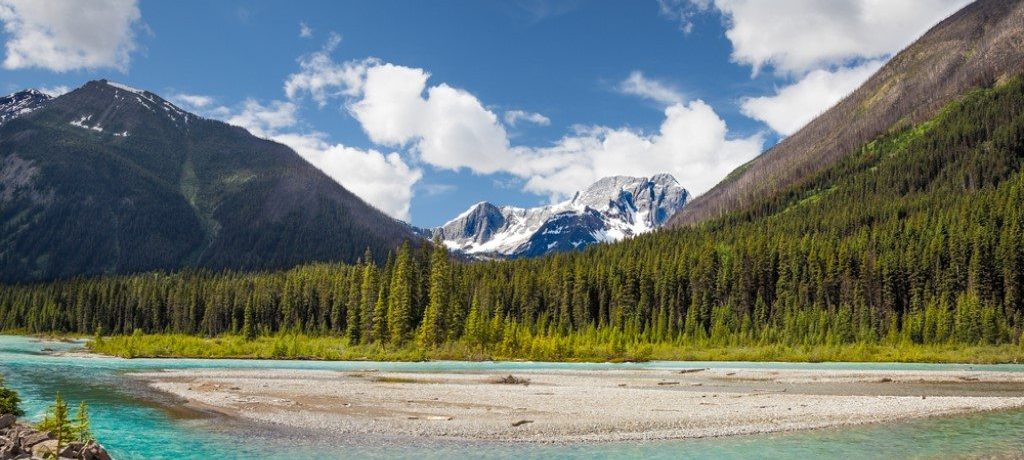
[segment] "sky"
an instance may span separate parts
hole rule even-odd
[[[422,227],[438,226],[480,200],[500,205],[534,206],[562,200],[604,176],[670,173],[695,196],[705,192],[735,168],[751,160],[851,92],[902,48],[964,5],[967,0],[678,0],[588,1],[576,0],[292,1],[0,0],[1,92],[35,88],[57,95],[100,77],[149,90],[194,113],[244,127],[259,136],[284,143],[335,180],[387,214]]]

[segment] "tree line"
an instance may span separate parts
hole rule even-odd
[[[468,263],[455,261],[442,244],[401,247],[380,260],[368,252],[357,265],[314,264],[283,271],[249,273],[201,270],[89,278],[0,287],[0,328],[10,330],[115,334],[172,332],[212,336],[229,333],[253,337],[285,331],[345,336],[351,344],[436,347],[453,341],[513,349],[526,337],[578,337],[607,342],[732,345],[759,344],[803,345],[900,342],[927,344],[1018,344],[1024,324],[1024,178],[1024,84],[1017,77],[993,87],[977,89],[944,108],[934,119],[919,125],[896,129],[851,153],[842,162],[725,217],[693,228],[659,231],[616,244],[597,245],[583,251],[530,259]]]

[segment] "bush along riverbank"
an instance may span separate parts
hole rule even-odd
[[[58,393],[54,404],[48,411],[43,421],[35,427],[18,421],[17,417],[24,415],[17,392],[4,386],[3,379],[0,375],[0,460],[29,459],[51,459],[110,460],[110,456],[104,447],[92,439],[87,406],[83,403],[79,405],[76,416],[72,419],[66,403]]]
[[[381,344],[352,344],[344,337],[284,333],[251,337],[227,334],[215,337],[203,337],[181,334],[137,334],[114,336],[97,336],[85,345],[90,352],[126,358],[215,358],[392,361],[457,360],[470,361],[519,360],[567,362],[717,361],[858,362],[915,362],[987,364],[1024,362],[1024,348],[1016,344],[966,346],[957,344],[917,344],[899,339],[872,344],[794,345],[766,344],[706,340],[649,342],[625,340],[623,336],[609,336],[609,331],[595,331],[565,335],[532,335],[526,329],[503,331],[486,342],[461,341],[425,348],[412,345],[388,346]]]

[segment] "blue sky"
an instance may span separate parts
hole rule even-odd
[[[58,93],[93,79],[106,78],[155,92],[191,111],[246,127],[258,135],[286,143],[332,177],[387,213],[421,226],[437,226],[480,200],[527,207],[561,199],[601,177],[613,174],[646,175],[669,171],[689,190],[700,193],[829,106],[865,80],[894,53],[963,4],[965,0],[834,0],[490,1],[266,1],[0,0],[4,56],[1,81],[6,92],[34,86]]]

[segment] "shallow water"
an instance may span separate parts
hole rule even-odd
[[[94,433],[116,458],[380,458],[415,457],[423,459],[488,458],[866,458],[1024,457],[1024,410],[878,425],[788,433],[674,441],[601,443],[572,445],[552,445],[435,441],[402,437],[366,437],[326,440],[244,426],[223,418],[189,416],[123,376],[126,371],[180,368],[276,368],[350,370],[370,368],[402,371],[568,369],[609,369],[713,367],[726,368],[940,370],[961,369],[1024,372],[1024,365],[952,365],[880,363],[752,363],[662,362],[615,364],[492,362],[477,363],[457,362],[402,363],[235,360],[133,359],[51,356],[42,349],[69,350],[81,347],[81,343],[56,343],[15,336],[0,336],[0,373],[6,377],[7,384],[20,392],[29,418],[39,418],[58,390],[70,402],[86,401],[90,407]]]

